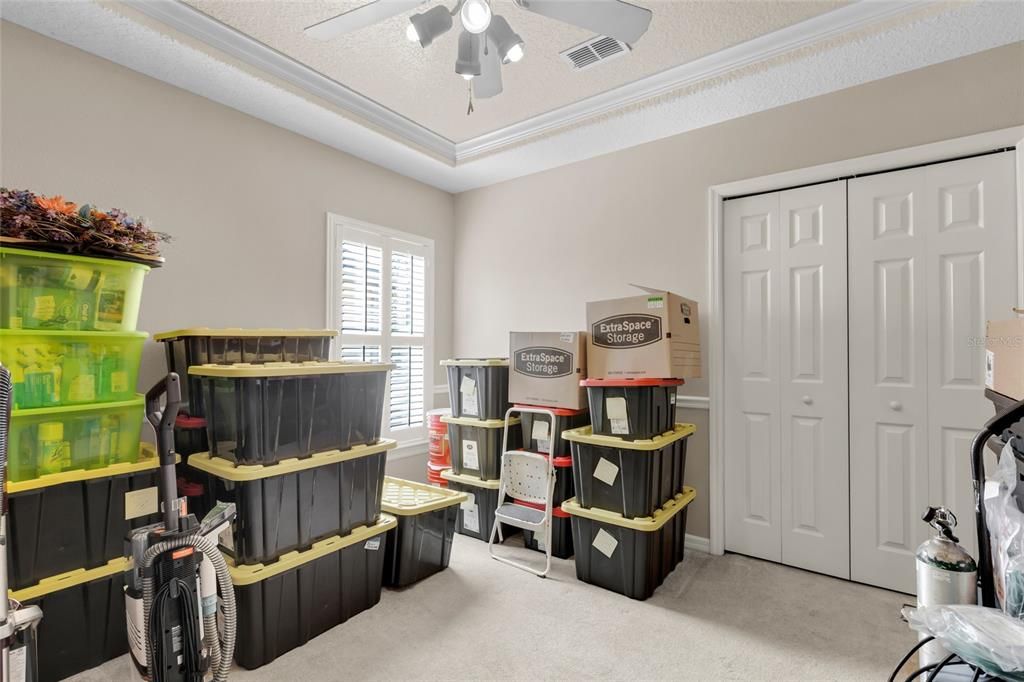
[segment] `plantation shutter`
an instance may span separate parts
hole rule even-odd
[[[384,430],[389,436],[400,439],[421,438],[425,435],[424,419],[431,390],[428,288],[431,247],[401,237],[381,228],[381,233],[339,222],[333,229],[331,316],[340,334],[335,354],[340,360],[352,362],[391,362],[395,367],[390,373],[384,416]]]

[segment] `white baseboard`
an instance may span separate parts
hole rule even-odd
[[[686,533],[684,543],[684,548],[688,550],[692,550],[710,554],[710,539],[708,538],[687,534]]]

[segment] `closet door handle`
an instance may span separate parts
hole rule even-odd
[[[894,411],[898,411],[902,410],[902,402],[894,400],[889,403],[890,409]]]
[[[808,395],[804,395],[801,400],[806,405],[811,405],[813,402],[812,396]]]

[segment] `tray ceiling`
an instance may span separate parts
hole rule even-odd
[[[458,25],[425,49],[406,40],[404,33],[410,11],[373,26],[324,42],[305,36],[302,28],[364,4],[365,0],[186,0],[187,4],[452,141],[459,143],[612,89],[824,13],[849,3],[831,1],[751,0],[632,0],[654,11],[650,29],[628,56],[576,73],[560,58],[558,53],[593,36],[590,32],[524,11],[509,0],[492,0],[494,12],[505,16],[526,43],[526,56],[518,63],[503,67],[504,93],[492,99],[474,101],[474,113],[467,117],[468,85],[454,73]],[[427,2],[416,12],[438,4]]]

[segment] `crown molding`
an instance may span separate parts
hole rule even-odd
[[[455,147],[452,141],[305,65],[275,50],[247,35],[178,0],[123,0],[125,5],[184,34],[225,53],[257,69],[287,82],[346,111],[408,144],[426,150],[451,164],[455,163]]]
[[[771,59],[782,54],[812,45],[921,8],[922,3],[916,0],[863,1],[855,3],[722,50],[625,85],[454,145],[457,162],[500,149],[561,128],[569,127],[725,74],[737,69]]]

